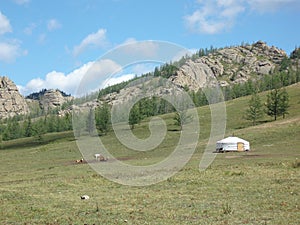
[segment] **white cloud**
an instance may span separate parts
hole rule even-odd
[[[197,8],[190,14],[185,16],[184,19],[186,25],[192,32],[196,32],[210,34],[214,34],[222,32],[232,28],[235,24],[237,20],[238,16],[242,15],[246,11],[251,11],[263,13],[273,12],[279,10],[287,9],[300,10],[300,0],[214,0],[208,1],[198,0],[196,4]]]
[[[134,78],[137,75],[133,74],[125,74],[119,77],[112,77],[106,80],[105,79],[104,86],[102,87],[107,87],[112,85],[120,83],[124,81],[127,81]]]
[[[215,34],[231,28],[234,25],[236,17],[246,9],[241,3],[241,1],[233,0],[213,0],[211,1],[198,1],[199,8],[191,14],[184,17],[184,19],[189,29],[195,32],[205,33],[210,34]]]
[[[7,63],[10,63],[14,61],[18,56],[25,55],[27,54],[27,51],[25,51],[21,50],[20,45],[20,43],[16,40],[13,40],[5,42],[0,42],[0,61]]]
[[[156,55],[158,51],[159,46],[158,45],[155,41],[144,41],[140,42],[133,38],[128,38],[124,43],[122,47],[120,48],[123,50],[125,50],[128,55],[135,55],[137,59],[139,57],[137,56],[148,57],[152,57]]]
[[[62,26],[59,22],[59,21],[55,19],[50,19],[52,20],[48,20],[47,25],[48,32],[49,31],[53,31],[58,29],[62,27]]]
[[[73,55],[76,56],[77,56],[87,49],[89,47],[98,47],[102,48],[106,46],[107,46],[106,31],[105,29],[100,29],[95,33],[90,34],[82,40],[80,44],[74,47],[73,51]]]
[[[30,2],[30,0],[12,0],[17,4],[22,5]]]
[[[10,22],[6,16],[0,11],[0,35],[2,35],[9,32],[12,32],[12,28],[10,24]]]
[[[3,14],[0,11],[0,59],[1,62],[10,63],[14,61],[19,56],[28,54],[26,50],[21,50],[20,45],[20,41],[19,41],[15,39],[7,39],[1,38],[1,36],[5,34],[5,33],[12,32],[12,27],[11,27],[9,19]]]
[[[37,92],[45,88],[48,89],[55,89],[57,88],[67,93],[74,95],[80,95],[85,94],[92,91],[97,90],[104,85],[104,81],[106,80],[109,75],[121,70],[121,67],[113,61],[107,59],[105,60],[100,60],[96,62],[89,62],[85,64],[79,68],[67,74],[63,73],[64,72],[53,71],[45,75],[45,79],[39,78],[33,79],[28,82],[25,86],[18,86],[20,91],[23,95],[27,95],[34,92]]]

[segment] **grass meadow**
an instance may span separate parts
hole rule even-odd
[[[250,96],[226,102],[227,116],[226,135],[235,135],[250,141],[251,152],[217,154],[213,163],[203,172],[199,172],[199,164],[209,136],[210,128],[210,109],[206,106],[198,109],[200,122],[200,136],[196,150],[189,162],[175,175],[162,182],[144,187],[136,187],[120,185],[102,177],[87,164],[74,162],[82,157],[72,132],[45,135],[41,144],[33,138],[23,139],[1,143],[0,184],[0,224],[296,224],[300,223],[300,82],[287,88],[290,98],[289,114],[285,119],[279,118],[276,122],[266,115],[255,127],[243,118]],[[123,158],[125,163],[136,165],[151,164],[162,160],[171,152],[178,141],[180,133],[173,124],[173,114],[161,116],[166,121],[169,130],[165,139],[157,149],[147,152],[139,152],[131,151],[120,144],[112,132],[101,137],[102,141],[116,157]],[[133,132],[141,138],[149,136],[148,120],[144,120]],[[80,195],[89,195],[91,199],[81,200]],[[261,93],[262,100],[266,100],[266,93]]]

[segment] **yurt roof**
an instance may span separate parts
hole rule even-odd
[[[249,143],[249,142],[243,139],[236,137],[227,137],[227,138],[217,141],[217,143],[234,143],[241,142],[246,143],[244,142],[248,143]]]

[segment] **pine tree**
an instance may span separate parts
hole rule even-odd
[[[27,137],[31,137],[33,135],[33,131],[31,118],[30,115],[27,119],[27,121],[25,121],[23,127],[24,125],[25,135]]]
[[[110,109],[108,105],[108,104],[105,103],[100,107],[97,108],[95,118],[96,116],[96,125],[99,130],[104,134],[106,134],[107,133],[109,129],[110,119]]]
[[[252,124],[255,125],[256,125],[257,120],[261,118],[263,114],[262,104],[260,99],[259,95],[256,94],[258,93],[254,93],[251,98],[248,104],[249,104],[248,109],[246,111],[246,119],[252,121]]]
[[[39,143],[41,143],[43,140],[43,136],[46,132],[45,121],[45,119],[40,119],[36,121],[35,121],[33,125],[33,134],[36,138]]]
[[[277,120],[278,113],[279,99],[279,93],[280,93],[279,89],[275,88],[274,90],[270,91],[271,92],[267,95],[266,110],[266,114],[270,116],[274,116],[274,120]]]
[[[187,110],[182,110],[184,111],[176,111],[174,118],[173,118],[175,122],[175,125],[180,126],[180,130],[184,129],[183,128],[183,125],[188,123],[191,122],[192,118],[192,116],[187,113]]]
[[[278,108],[279,114],[280,115],[282,115],[284,119],[285,117],[285,115],[288,114],[287,109],[288,111],[289,103],[289,96],[286,90],[287,89],[282,89],[282,91],[280,93],[280,99]]]
[[[275,88],[267,95],[266,110],[267,115],[272,116],[274,116],[274,120],[277,120],[277,117],[281,115],[284,117],[288,113],[287,110],[289,106],[289,98],[288,94],[285,89],[279,90],[281,89]]]
[[[129,124],[132,130],[133,128],[134,130],[134,126],[140,122],[142,118],[141,119],[141,115],[139,109],[138,104],[135,104],[132,108],[129,115]]]

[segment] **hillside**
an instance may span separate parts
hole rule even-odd
[[[214,50],[206,56],[204,56],[194,59],[190,59],[186,61],[170,79],[176,84],[183,87],[187,86],[191,90],[197,91],[201,88],[216,85],[215,81],[217,80],[221,86],[227,86],[236,83],[243,83],[250,79],[257,79],[261,76],[269,74],[274,72],[276,67],[280,65],[283,59],[287,57],[287,54],[282,50],[273,46],[269,47],[266,43],[259,41],[251,45],[248,45],[224,48],[219,50]]]
[[[226,102],[227,116],[227,135],[235,134],[250,141],[252,152],[218,154],[213,163],[204,172],[199,172],[198,167],[206,144],[210,129],[210,110],[207,105],[198,109],[201,126],[199,142],[195,153],[187,165],[172,177],[162,182],[146,187],[133,187],[117,184],[104,178],[91,169],[88,164],[74,162],[82,156],[71,133],[49,134],[45,136],[44,143],[35,142],[33,138],[20,139],[2,143],[1,158],[6,160],[0,164],[1,187],[0,222],[4,224],[16,223],[25,224],[120,224],[124,223],[135,224],[149,223],[164,224],[197,224],[300,224],[298,195],[299,197],[300,153],[299,149],[300,123],[300,83],[286,87],[290,97],[289,114],[286,119],[279,118],[275,123],[270,117],[261,118],[259,125],[254,126],[242,116],[250,97],[243,97]],[[173,113],[162,116],[169,128],[166,140],[155,151],[145,152],[130,151],[119,143],[111,131],[100,139],[118,159],[129,165],[149,165],[163,160],[172,151],[178,140],[179,132],[174,129]],[[134,131],[140,138],[149,135],[148,125],[149,118],[139,124]],[[80,200],[82,194],[90,195],[90,200]],[[265,100],[267,92],[259,94]],[[109,161],[105,164],[110,165]]]
[[[111,104],[127,101],[129,96],[137,96],[142,92],[149,93],[149,88],[154,83],[163,83],[160,79],[166,79],[174,88],[196,93],[201,90],[219,85],[222,89],[225,96],[230,91],[238,88],[243,89],[249,88],[246,86],[241,86],[247,83],[251,86],[252,90],[244,90],[244,94],[234,93],[234,98],[246,95],[251,94],[255,85],[261,83],[260,91],[267,90],[265,85],[272,87],[270,80],[284,79],[284,86],[300,81],[300,68],[299,49],[297,48],[291,53],[291,57],[288,57],[287,53],[277,47],[269,46],[264,42],[259,41],[251,45],[249,44],[244,45],[207,50],[200,49],[197,53],[191,56],[186,56],[176,62],[171,63],[167,63],[156,69],[151,73],[145,74],[140,81],[135,79],[100,90],[99,97],[101,101],[109,102]],[[161,87],[156,90],[150,88],[154,95],[162,96],[166,93],[172,92],[169,87]],[[146,79],[150,76],[154,76],[154,79]]]

